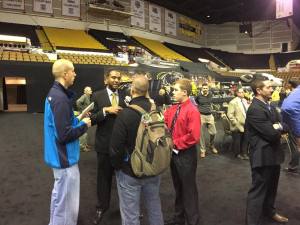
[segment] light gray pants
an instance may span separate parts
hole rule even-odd
[[[201,130],[200,147],[200,151],[202,152],[206,152],[206,131],[207,130],[209,134],[209,146],[211,149],[214,145],[216,130],[214,118],[212,114],[210,115],[201,115]]]

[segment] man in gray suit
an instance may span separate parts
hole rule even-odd
[[[91,102],[90,98],[91,100],[92,91],[91,87],[88,86],[84,88],[84,93],[76,102],[77,109],[80,113],[89,105],[90,105]],[[91,148],[88,144],[88,132],[87,132],[79,138],[80,143],[80,147],[81,151],[82,151],[86,152],[91,150]]]
[[[84,93],[76,102],[77,110],[80,112],[82,112],[91,102],[90,98],[91,100],[92,91],[91,87],[87,86],[84,89]]]
[[[235,93],[236,97],[230,101],[229,105],[228,106],[228,110],[227,115],[230,122],[230,130],[232,131],[233,145],[235,156],[236,157],[242,159],[249,159],[247,155],[247,144],[246,137],[244,134],[244,127],[248,105],[247,101],[244,97],[244,91],[242,88],[238,88]]]

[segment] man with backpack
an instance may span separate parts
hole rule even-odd
[[[133,79],[131,90],[132,99],[129,104],[128,108],[124,108],[122,112],[118,116],[115,122],[111,137],[110,150],[110,154],[111,162],[116,172],[116,176],[119,199],[120,209],[122,221],[122,225],[140,225],[140,199],[142,194],[145,201],[144,204],[147,210],[148,220],[150,225],[163,225],[163,219],[159,194],[160,182],[160,175],[147,176],[147,170],[139,174],[132,169],[137,165],[131,159],[133,152],[137,152],[137,148],[145,149],[141,146],[137,145],[139,137],[138,133],[142,127],[141,120],[147,128],[148,121],[145,115],[153,108],[147,96],[149,85],[148,80],[145,76],[139,75]],[[155,152],[152,152],[152,160],[155,160]],[[143,162],[141,168],[145,168]],[[143,109],[144,113],[140,113]],[[145,143],[142,139],[141,142]],[[151,154],[149,156],[151,159]]]
[[[172,136],[174,146],[171,161],[171,174],[176,194],[175,205],[175,216],[164,224],[169,225],[199,225],[198,194],[196,180],[197,158],[197,153],[196,146],[200,138],[200,127],[201,123],[200,114],[196,106],[191,101],[189,97],[192,90],[191,81],[187,79],[180,79],[175,82],[173,94],[175,100],[180,103],[173,106],[166,110],[164,114],[165,123],[169,129]]]

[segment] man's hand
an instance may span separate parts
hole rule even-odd
[[[89,127],[91,127],[91,119],[87,117],[85,118],[83,118],[82,121]]]
[[[277,130],[282,130],[282,128],[280,124],[281,123],[274,123],[273,126],[274,129]]]
[[[110,107],[105,107],[104,110],[106,113],[113,114],[118,114],[123,108],[119,106],[113,106],[115,107],[112,106]]]

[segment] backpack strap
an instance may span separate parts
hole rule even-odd
[[[135,104],[131,105],[128,105],[128,107],[140,113],[141,115],[147,113],[143,108],[137,105],[133,105]]]
[[[150,111],[153,112],[151,111],[156,111],[156,105],[153,103],[151,103],[151,107]]]
[[[149,113],[146,111],[141,107],[137,105],[133,104],[134,105],[128,105],[128,107],[134,109],[134,110],[139,112],[141,114]],[[151,102],[151,107],[150,112],[155,111],[156,111],[156,105],[152,103]]]

